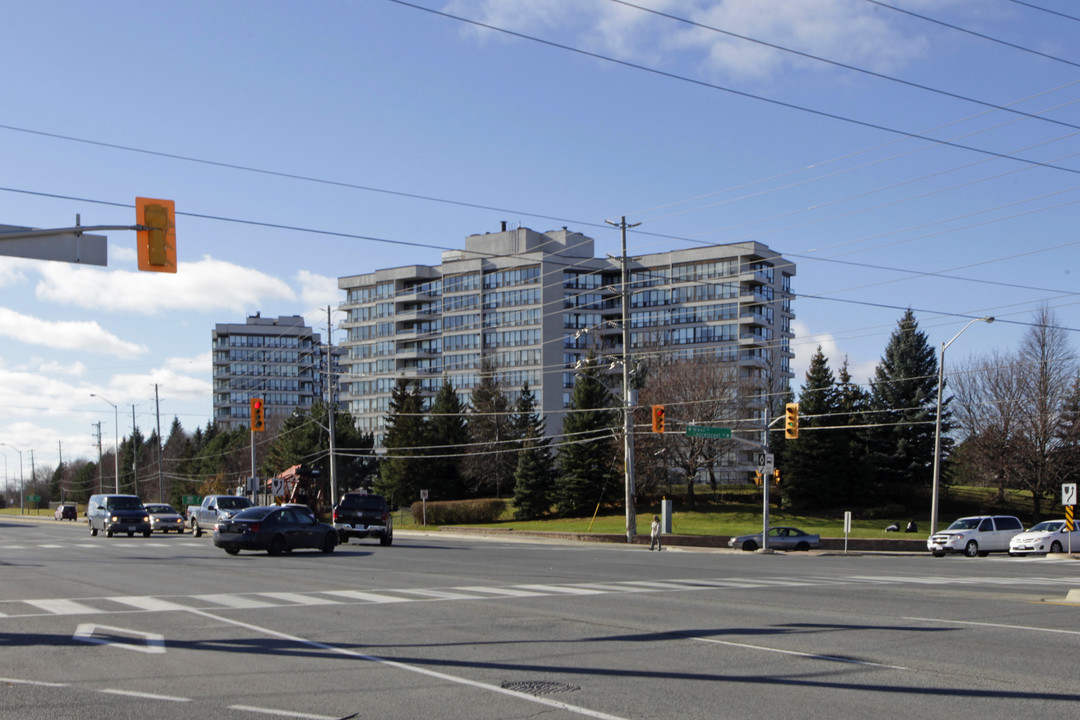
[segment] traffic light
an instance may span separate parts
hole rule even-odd
[[[754,481],[755,485],[761,485],[763,476],[762,477],[762,473],[759,469],[758,471],[754,471]]]
[[[137,233],[138,270],[147,271],[177,273],[176,252],[175,211],[174,201],[145,198],[136,198],[136,224],[140,228]]]
[[[779,469],[775,469],[773,473],[774,479],[774,484],[778,486],[780,485],[780,471]]]
[[[665,430],[665,409],[664,405],[652,405],[652,431],[656,433],[663,433]]]
[[[262,398],[250,398],[250,419],[251,431],[256,432],[260,432],[265,431],[265,404]]]
[[[794,439],[798,438],[799,430],[799,403],[786,403],[785,439]]]

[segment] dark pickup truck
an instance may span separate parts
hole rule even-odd
[[[378,538],[382,546],[390,546],[393,540],[393,525],[390,510],[383,496],[357,492],[349,492],[342,495],[340,502],[333,509],[333,525],[337,531],[340,543],[345,544],[352,537],[361,538],[374,537]]]

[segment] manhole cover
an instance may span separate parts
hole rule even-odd
[[[544,681],[504,681],[501,686],[504,689],[535,695],[542,695],[578,691],[580,687],[567,683]]]

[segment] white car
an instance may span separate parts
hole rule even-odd
[[[1070,534],[1064,519],[1058,519],[1041,522],[1024,532],[1015,535],[1010,542],[1009,555],[1060,553],[1069,546]],[[1080,538],[1077,544],[1080,549]]]
[[[1014,516],[972,516],[958,519],[943,531],[936,532],[927,539],[927,547],[936,558],[951,553],[962,553],[969,557],[985,556],[992,552],[1009,552],[1011,538],[1023,529],[1023,524]]]

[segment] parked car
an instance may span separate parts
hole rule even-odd
[[[962,553],[969,557],[985,556],[992,552],[1009,552],[1011,538],[1023,529],[1021,522],[1014,516],[985,516],[960,517],[944,530],[932,534],[927,541],[927,547],[936,558],[952,553]]]
[[[150,519],[139,497],[134,495],[100,494],[90,496],[87,507],[88,525],[92,536],[96,536],[99,531],[104,531],[107,537],[111,537],[118,532],[126,532],[129,537],[140,531],[146,538],[151,536]]]
[[[820,546],[820,536],[816,534],[809,534],[799,529],[792,527],[770,527],[768,533],[768,547],[774,549],[804,551]],[[729,547],[750,551],[757,550],[762,544],[762,533],[738,536],[729,539]]]
[[[1070,534],[1064,519],[1043,521],[1027,530],[1012,537],[1009,546],[1009,554],[1013,556],[1028,554],[1061,553],[1065,548],[1070,546],[1069,540]],[[1080,546],[1080,540],[1076,543]]]
[[[64,503],[57,507],[54,512],[54,520],[77,520],[77,507],[73,504]]]
[[[334,526],[342,543],[347,543],[350,538],[378,538],[382,546],[390,546],[393,541],[393,524],[390,509],[385,499],[379,495],[357,492],[349,492],[342,495],[340,502],[333,508],[332,517]]]
[[[171,505],[162,503],[147,503],[145,508],[150,517],[151,530],[166,533],[172,531],[179,533],[184,533],[185,523],[184,519]]]
[[[235,555],[241,550],[265,551],[272,556],[302,548],[320,549],[323,553],[332,553],[338,544],[338,535],[333,526],[319,521],[307,507],[295,505],[283,506],[254,506],[241,510],[229,518],[220,519],[215,528],[213,538],[215,546],[223,548],[228,554]]]

